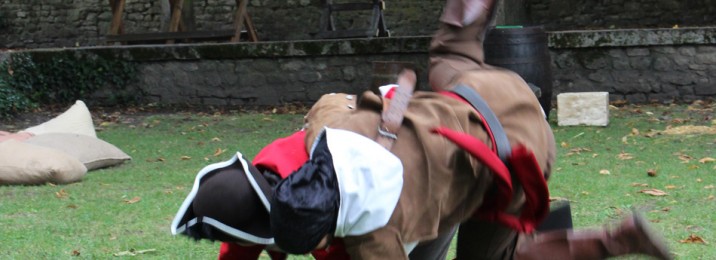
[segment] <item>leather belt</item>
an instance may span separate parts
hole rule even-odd
[[[416,75],[413,70],[405,69],[400,74],[398,77],[398,84],[399,86],[395,91],[392,98],[389,103],[387,109],[383,109],[382,116],[382,121],[378,131],[376,142],[390,150],[394,142],[397,138],[397,133],[401,126],[405,111],[406,111],[414,90],[416,82]]]

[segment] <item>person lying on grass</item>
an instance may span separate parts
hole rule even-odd
[[[280,181],[263,201],[268,215],[268,225],[264,214],[254,225],[269,226],[272,242],[282,251],[299,255],[324,248],[340,237],[351,259],[406,259],[417,245],[450,239],[460,225],[457,254],[462,259],[596,259],[633,253],[650,255],[662,259],[671,258],[665,245],[649,231],[647,223],[638,214],[628,217],[615,230],[561,230],[542,233],[534,232],[549,211],[547,180],[551,172],[555,154],[555,142],[544,112],[528,84],[517,73],[485,64],[482,43],[496,6],[494,0],[448,0],[430,48],[431,63],[429,77],[434,92],[420,91],[413,93],[416,77],[413,71],[406,71],[399,76],[397,89],[385,91],[384,95],[368,92],[361,95],[331,94],[322,96],[306,115],[304,148],[311,156],[299,169]],[[441,259],[448,243],[425,255]]]

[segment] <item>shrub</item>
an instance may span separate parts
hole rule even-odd
[[[2,62],[0,65],[0,119],[4,118],[8,118],[19,112],[25,111],[36,107],[35,103],[31,102],[28,98],[18,91],[10,86],[6,80],[10,75],[10,71],[7,62]]]
[[[109,98],[114,102],[129,103],[142,97],[142,93],[129,93],[123,89],[136,79],[136,67],[132,63],[124,61],[107,59],[93,55],[82,55],[69,51],[54,53],[36,53],[32,55],[28,53],[16,53],[12,55],[11,68],[13,72],[6,80],[8,85],[21,93],[31,101],[43,105],[65,105],[79,99],[86,99],[97,90],[104,87],[111,89],[112,97]]]

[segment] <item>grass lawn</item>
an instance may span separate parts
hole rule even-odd
[[[67,185],[16,186],[0,186],[0,259],[100,259],[135,255],[142,258],[169,259],[216,259],[219,244],[170,236],[169,226],[179,206],[191,188],[196,173],[205,165],[228,159],[231,153],[239,150],[249,158],[273,139],[292,133],[302,126],[302,113],[264,113],[231,111],[218,113],[181,113],[142,115],[130,113],[95,115],[96,124],[100,129],[98,137],[117,146],[133,157],[133,161],[117,167],[89,172],[83,182]],[[575,227],[591,227],[614,221],[634,207],[641,209],[657,231],[663,233],[676,257],[680,259],[716,259],[716,198],[716,161],[716,134],[697,134],[681,133],[673,135],[660,132],[668,128],[675,132],[685,126],[701,125],[716,128],[714,107],[702,104],[690,106],[629,106],[612,109],[609,127],[559,127],[555,123],[557,113],[553,110],[553,127],[559,150],[558,161],[549,184],[552,196],[570,200]],[[311,259],[301,255],[290,259]]]

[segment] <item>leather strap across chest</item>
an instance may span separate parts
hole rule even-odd
[[[497,118],[486,102],[479,94],[469,87],[462,85],[458,85],[451,91],[460,96],[472,105],[478,112],[484,121],[484,126],[488,132],[492,140],[494,149],[502,161],[506,163],[511,151],[511,147],[509,141],[502,125]]]
[[[393,96],[390,100],[389,106],[382,113],[382,120],[381,125],[378,130],[379,132],[376,141],[387,149],[390,150],[397,137],[397,133],[401,126],[405,111],[406,111],[410,100],[414,91],[416,78],[415,73],[410,70],[405,70],[398,76],[398,83],[399,87],[395,90]]]

